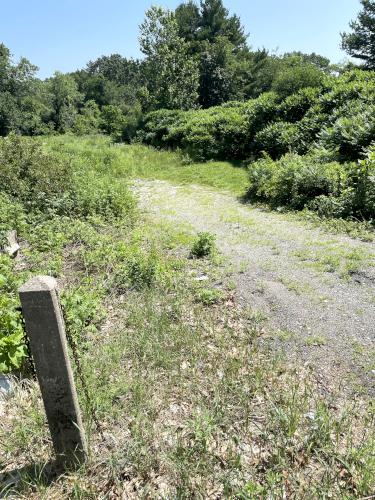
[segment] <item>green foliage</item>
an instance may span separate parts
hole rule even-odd
[[[282,102],[279,107],[279,112],[280,118],[284,121],[293,123],[298,122],[304,117],[306,113],[311,107],[316,102],[319,95],[319,89],[315,88],[305,88],[287,97]]]
[[[147,115],[143,123],[143,130],[140,136],[145,142],[157,146],[180,147],[193,158],[199,160],[245,158],[252,152],[252,141],[257,131],[277,113],[277,98],[275,94],[269,93],[246,103],[228,103],[224,105],[203,110],[180,112],[162,110]]]
[[[342,160],[355,160],[361,157],[365,151],[375,139],[375,104],[364,107],[362,103],[354,101],[341,108],[339,113],[337,113],[338,117],[332,124],[323,128],[319,135],[319,146],[333,151],[337,153]]]
[[[70,163],[57,155],[47,154],[37,142],[13,134],[5,138],[0,139],[0,191],[23,203],[29,209],[52,210],[62,208],[62,201],[72,188],[72,171]],[[66,206],[66,210],[70,210],[70,206]]]
[[[350,22],[351,33],[342,33],[342,48],[351,56],[362,60],[368,68],[375,69],[375,4],[374,0],[361,0],[362,10],[359,14],[357,20]]]
[[[48,82],[48,88],[51,94],[52,115],[52,119],[55,125],[56,130],[61,133],[65,133],[74,128],[76,122],[78,110],[77,109],[83,98],[82,94],[78,91],[78,87],[74,78],[70,75],[56,72],[52,78]]]
[[[199,302],[206,306],[210,306],[219,303],[222,298],[222,294],[219,289],[211,288],[202,288],[202,289],[198,291],[197,298]]]
[[[45,215],[77,215],[83,217],[99,214],[107,219],[118,218],[131,219],[135,204],[126,183],[114,183],[109,174],[104,172],[99,178],[96,168],[89,169],[87,163],[82,165],[77,158],[73,159],[60,151],[49,152],[45,150],[40,142],[14,135],[0,139],[0,191],[8,195],[11,199],[23,204],[28,210],[41,212]]]
[[[81,135],[92,134],[98,132],[100,123],[100,112],[99,108],[97,104],[94,100],[88,100],[84,105],[80,113],[76,118],[74,125],[74,131],[77,135]]]
[[[271,157],[275,159],[290,151],[294,150],[297,139],[298,128],[295,124],[284,122],[276,122],[266,126],[255,135],[253,148],[256,154],[263,152],[268,153]]]
[[[64,252],[68,244],[80,248],[82,281],[80,287],[74,287],[64,295],[63,300],[67,317],[67,326],[74,337],[85,337],[96,328],[102,318],[101,304],[105,287],[100,277],[95,283],[87,279],[85,263],[95,250],[97,268],[103,273],[103,262],[108,252],[108,240],[98,232],[109,223],[129,230],[135,219],[135,201],[124,178],[116,179],[111,168],[111,156],[106,153],[98,162],[88,156],[70,155],[52,144],[49,149],[38,140],[12,135],[0,139],[0,246],[4,243],[5,232],[15,228],[20,237],[27,240],[28,246],[22,251],[26,271],[15,270],[15,262],[8,256],[0,253],[0,372],[22,369],[26,354],[23,338],[23,328],[17,291],[19,286],[34,273],[59,276],[64,269]],[[100,254],[97,249],[100,245],[107,250]],[[111,254],[112,261],[118,258],[116,252]]]
[[[198,97],[198,84],[199,76],[197,63],[194,58],[188,57],[188,45],[180,36],[177,22],[174,13],[159,7],[151,7],[146,13],[146,17],[140,28],[140,46],[142,51],[147,57],[145,69],[147,76],[147,87],[153,98],[153,108],[188,109],[195,107]]]
[[[314,64],[305,62],[301,57],[295,56],[284,57],[283,63],[280,69],[276,75],[270,88],[282,97],[285,98],[305,88],[317,88],[321,87],[325,76],[323,72]]]
[[[11,197],[4,192],[0,192],[0,247],[4,240],[5,234],[10,230],[15,230],[19,232],[23,230],[26,224],[26,215],[24,211],[23,206],[19,203],[11,199]]]
[[[115,105],[107,105],[102,108],[101,124],[101,128],[104,132],[113,136],[115,140],[120,140],[122,137],[126,122],[125,117],[120,107]]]
[[[4,136],[13,131],[18,133],[30,135],[37,135],[50,132],[51,128],[49,123],[50,105],[48,92],[41,82],[35,79],[35,74],[38,68],[30,63],[27,59],[21,58],[17,64],[13,63],[9,49],[4,44],[0,44],[0,136]]]
[[[13,265],[9,256],[0,254],[0,373],[5,373],[15,369],[20,369],[26,356],[26,349],[23,341],[24,333],[17,292],[18,285],[20,284],[13,270]]]
[[[139,290],[143,288],[150,288],[157,280],[160,270],[160,260],[155,252],[146,253],[138,250],[131,253],[114,271],[113,276],[111,281],[111,285],[116,293],[125,293],[129,288]]]
[[[269,158],[262,159],[249,166],[250,185],[249,196],[256,199],[268,201],[275,206],[285,205],[295,209],[303,209],[308,202],[319,196],[335,194],[341,188],[342,178],[345,173],[344,169],[337,163],[326,164],[313,157],[306,157],[293,154],[287,154],[278,161],[274,161]]]
[[[338,78],[326,77],[320,88],[304,88],[282,100],[276,93],[266,93],[245,103],[231,102],[205,110],[181,111],[156,111],[145,116],[139,138],[156,147],[180,148],[195,160],[264,158],[250,166],[250,196],[267,201],[274,205],[285,205],[299,210],[307,206],[327,216],[373,219],[370,173],[357,175],[357,165],[349,162],[362,161],[375,139],[375,82],[373,73],[356,70],[344,74]],[[368,159],[363,163],[369,165]]]
[[[200,258],[212,256],[216,252],[216,248],[215,241],[216,239],[214,235],[208,232],[199,233],[192,246],[191,251],[191,256],[196,258]]]
[[[283,205],[298,210],[306,207],[317,211],[321,216],[336,217],[354,217],[362,219],[373,219],[375,215],[374,206],[374,158],[373,151],[370,151],[366,160],[356,163],[347,163],[342,165],[337,162],[326,163],[323,159],[313,155],[307,156],[301,156],[294,154],[287,154],[278,161],[274,161],[269,158],[262,159],[249,166],[250,187],[248,193],[250,198],[268,202],[275,207]]]
[[[104,317],[104,312],[102,307],[100,291],[95,287],[93,283],[89,283],[85,285],[72,288],[64,292],[61,296],[61,305],[63,310],[66,328],[68,332],[81,348],[87,338],[88,335],[96,331],[101,322]]]
[[[113,137],[115,141],[121,141],[130,142],[133,137],[134,137],[139,126],[142,114],[139,103],[138,105],[130,106],[107,105],[102,108],[100,129]]]

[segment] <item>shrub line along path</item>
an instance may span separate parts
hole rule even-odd
[[[365,242],[342,235],[329,234],[322,229],[287,214],[272,212],[242,204],[233,195],[200,186],[174,185],[166,181],[154,180],[136,180],[133,188],[138,195],[140,206],[156,220],[172,222],[194,233],[208,231],[215,235],[218,249],[224,258],[223,273],[216,286],[235,288],[235,298],[245,308],[265,317],[267,326],[262,341],[293,360],[310,363],[321,378],[328,384],[331,379],[342,380],[343,388],[349,387],[373,392],[375,376],[375,251],[373,243]]]

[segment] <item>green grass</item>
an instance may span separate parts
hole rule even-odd
[[[112,162],[111,167],[120,175],[125,175],[131,178],[153,179],[164,180],[182,184],[197,184],[228,191],[237,196],[245,195],[248,183],[248,175],[246,169],[236,164],[229,162],[187,163],[180,153],[157,150],[140,144],[130,145],[113,145],[108,137],[97,136],[82,138],[66,136],[60,136],[44,139],[48,147],[57,148],[61,147],[75,155],[95,157],[102,161]]]
[[[334,241],[320,241],[312,243],[306,247],[295,251],[294,255],[305,264],[320,272],[332,273],[337,272],[343,278],[348,278],[353,274],[359,271],[363,268],[374,266],[374,254],[367,251],[362,248],[349,248],[342,243],[338,243]]]

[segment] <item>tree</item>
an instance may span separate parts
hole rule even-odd
[[[375,0],[361,0],[361,2],[363,9],[359,14],[356,20],[350,23],[351,33],[343,33],[341,46],[349,55],[362,60],[367,68],[371,69],[375,68]]]
[[[141,74],[142,62],[134,59],[127,59],[118,54],[113,54],[109,56],[103,56],[94,61],[90,61],[87,65],[86,70],[89,75],[102,75],[108,80],[116,83],[120,85],[138,85],[141,78]]]
[[[100,123],[100,111],[98,106],[96,102],[92,100],[87,100],[84,104],[79,115],[76,118],[74,125],[74,131],[79,135],[90,134],[95,133],[98,131]]]
[[[314,65],[318,68],[327,73],[331,72],[331,63],[329,59],[314,52],[309,54],[308,53],[304,53],[300,51],[294,51],[289,53],[285,53],[282,58],[298,57],[301,61],[305,63],[309,63]]]
[[[246,56],[249,52],[246,42],[246,37],[239,18],[235,16],[229,16],[229,12],[224,6],[222,0],[201,0],[199,7],[194,1],[190,0],[177,7],[175,15],[179,30],[179,34],[188,45],[188,52],[190,56],[196,57],[199,62],[199,104],[204,107],[217,105],[234,98],[243,98],[244,94],[239,88],[240,83],[246,70],[248,61]]]
[[[70,75],[57,72],[48,82],[49,89],[51,94],[52,114],[52,118],[55,124],[56,130],[61,133],[64,133],[70,130],[74,127],[77,114],[78,105],[82,102],[83,98],[82,94],[79,93],[77,84],[74,78]]]
[[[309,87],[320,87],[325,76],[324,72],[314,64],[309,62],[305,62],[303,58],[299,56],[293,56],[287,55],[279,59],[279,67],[271,86],[271,89],[278,93],[283,98],[293,94],[301,89]]]
[[[164,9],[160,7],[152,7],[146,13],[146,17],[140,28],[140,35],[139,39],[141,48],[146,57],[145,67],[147,79],[147,88],[153,100],[153,107],[158,108],[163,107],[169,109],[189,109],[196,106],[198,98],[199,75],[198,64],[195,58],[189,57],[189,46],[179,34],[179,30],[176,18],[173,12]]]
[[[186,3],[181,4],[177,7],[175,11],[175,15],[178,26],[179,32],[179,36],[189,43],[194,43],[197,39],[197,35],[199,30],[201,19],[199,7],[191,0]]]
[[[221,104],[234,98],[233,91],[235,84],[234,74],[236,62],[233,52],[233,45],[224,37],[219,37],[216,42],[211,44],[206,41],[200,57],[200,70],[199,103],[205,108]]]
[[[176,19],[179,27],[179,35],[186,41],[190,43],[195,52],[199,52],[199,42],[207,42],[214,43],[218,37],[226,37],[234,46],[235,50],[245,48],[247,38],[238,16],[234,15],[230,17],[228,11],[224,6],[222,0],[201,0],[199,8],[195,1],[189,0],[188,2],[180,4],[177,8],[175,12]]]
[[[34,135],[43,133],[49,130],[46,124],[49,116],[48,97],[44,86],[41,81],[35,78],[35,74],[38,68],[32,64],[25,58],[21,58],[17,64],[13,63],[9,49],[4,44],[0,44],[0,135],[6,135],[12,131],[23,134]]]
[[[245,34],[239,18],[235,15],[229,18],[229,12],[224,6],[222,0],[201,0],[200,9],[201,20],[200,23],[200,28],[198,36],[200,40],[207,40],[210,42],[214,42],[217,37],[226,37],[234,46],[237,49],[245,47],[247,38]]]

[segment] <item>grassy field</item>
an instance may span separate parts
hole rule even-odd
[[[352,499],[370,496],[375,488],[375,461],[374,408],[370,401],[353,395],[348,399],[333,385],[325,388],[308,368],[286,363],[281,357],[262,348],[259,340],[265,332],[263,311],[240,307],[234,300],[232,291],[223,278],[226,269],[212,244],[192,233],[191,228],[157,223],[147,216],[132,215],[132,220],[111,219],[100,213],[102,204],[98,202],[98,213],[85,217],[54,217],[35,221],[22,231],[23,277],[42,272],[54,275],[59,279],[68,327],[80,346],[79,352],[92,403],[87,401],[79,381],[78,388],[90,450],[89,462],[76,471],[64,472],[53,469],[51,444],[37,384],[29,379],[21,381],[2,407],[0,426],[0,466],[2,470],[0,491],[5,497],[21,499],[192,498],[329,498]],[[163,179],[187,183],[200,183],[241,195],[246,188],[247,176],[244,170],[226,163],[182,164],[179,155],[156,151],[140,146],[109,146],[105,138],[49,138],[47,148],[71,157],[74,164],[74,175],[95,180],[97,188],[108,181],[117,186],[137,177]],[[98,432],[90,415],[93,407],[103,431]],[[9,262],[8,270],[12,277],[17,274],[16,264]]]
[[[47,145],[55,149],[62,148],[66,151],[70,151],[73,155],[79,155],[100,161],[104,164],[110,162],[112,171],[130,178],[158,179],[187,184],[199,184],[209,186],[214,188],[227,190],[237,196],[243,196],[246,192],[248,181],[247,171],[238,164],[227,162],[221,162],[193,163],[187,160],[182,154],[158,150],[142,145],[135,145],[113,144],[107,136],[96,136],[85,138],[60,136],[48,139]]]

